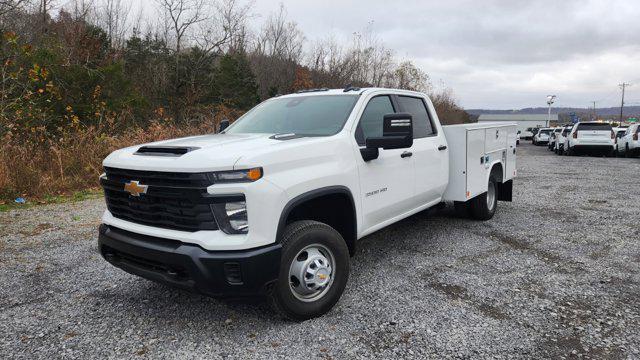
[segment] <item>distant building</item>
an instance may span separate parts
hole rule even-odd
[[[548,126],[547,122],[548,118],[548,114],[519,114],[515,113],[513,114],[481,114],[478,119],[478,122],[502,122],[517,123],[517,130],[524,131],[528,128],[543,127]],[[550,125],[554,125],[558,123],[558,114],[551,114],[550,120],[552,121]]]

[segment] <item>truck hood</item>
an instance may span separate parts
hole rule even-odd
[[[276,148],[286,147],[308,141],[308,137],[288,140],[279,140],[271,139],[272,134],[212,134],[161,141],[133,146],[115,151],[108,156],[103,162],[103,166],[139,170],[171,171],[180,172],[197,172],[227,170],[233,169],[235,163],[244,155],[256,155],[272,151]],[[193,148],[188,153],[178,156],[144,155],[135,154],[141,146],[153,146],[186,147]]]

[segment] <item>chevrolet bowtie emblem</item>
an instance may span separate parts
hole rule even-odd
[[[137,181],[131,181],[124,184],[124,191],[128,192],[130,195],[138,197],[142,194],[146,194],[146,193],[148,189],[148,185],[142,185]]]

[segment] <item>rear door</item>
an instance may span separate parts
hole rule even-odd
[[[426,101],[422,98],[402,95],[398,95],[396,98],[400,107],[400,111],[410,113],[413,117],[414,138],[412,151],[415,164],[415,199],[414,208],[427,203],[436,202],[440,200],[446,188],[448,179],[448,152],[444,138],[444,134],[439,134],[432,115],[429,111]]]
[[[414,208],[414,157],[406,155],[414,151],[413,148],[387,150],[379,149],[379,158],[365,162],[361,156],[357,158],[363,214],[363,229],[368,229],[404,213]],[[379,95],[370,99],[360,117],[356,130],[356,142],[361,147],[365,147],[365,138],[383,136],[383,119],[384,115],[397,112],[397,104],[393,103],[391,95]]]
[[[582,123],[578,125],[577,130],[577,138],[581,144],[591,144],[595,145],[606,144],[610,144],[611,142],[612,128],[610,124],[604,123]]]

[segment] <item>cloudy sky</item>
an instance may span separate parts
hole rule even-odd
[[[435,85],[443,84],[453,89],[455,96],[465,108],[482,108],[505,109],[544,106],[546,94],[558,94],[558,106],[591,107],[591,101],[598,101],[598,107],[619,106],[620,90],[617,85],[623,81],[632,83],[627,92],[627,105],[640,105],[640,0],[560,0],[552,1],[532,0],[474,1],[470,0],[430,1],[409,0],[400,1],[378,0],[357,1],[339,0],[287,0],[277,1],[255,0],[251,26],[258,26],[283,3],[290,19],[298,23],[310,42],[331,35],[348,42],[354,32],[362,31],[371,21],[373,30],[388,47],[394,49],[398,58],[412,60],[429,74]]]

